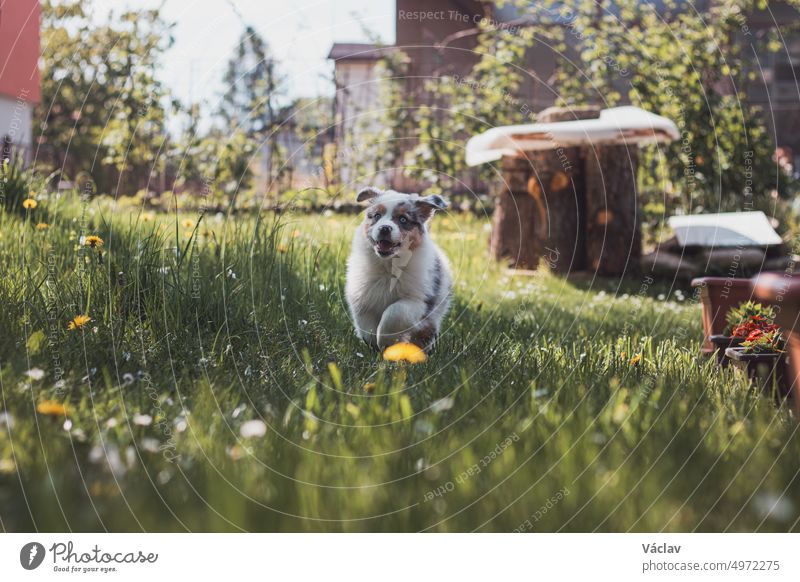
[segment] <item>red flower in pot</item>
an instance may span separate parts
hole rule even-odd
[[[724,358],[727,348],[740,346],[745,341],[751,333],[757,330],[766,331],[772,331],[778,328],[773,324],[774,312],[772,306],[750,301],[745,301],[729,311],[726,315],[727,324],[723,335],[713,335],[708,338],[717,349],[718,362],[722,365],[726,365],[728,361]]]
[[[732,332],[731,336],[738,338],[746,338],[746,341],[750,341],[752,336],[757,337],[764,333],[774,331],[778,329],[777,325],[773,324],[764,318],[759,316],[754,316],[753,318],[735,327]]]
[[[755,385],[765,392],[770,393],[779,398],[786,396],[789,392],[785,381],[783,356],[785,343],[784,339],[778,326],[768,323],[759,328],[752,329],[739,347],[731,347],[726,349],[726,356],[737,367],[743,370]]]

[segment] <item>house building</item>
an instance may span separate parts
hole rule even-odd
[[[39,30],[40,22],[40,8],[38,0],[14,0],[0,3],[0,140],[2,140],[2,158],[9,158],[15,150],[27,163],[31,160],[33,153],[33,130],[32,126],[33,108],[40,100],[40,83],[38,63],[40,48]]]
[[[787,31],[781,30],[781,41],[784,45],[777,51],[760,50],[758,62],[753,62],[751,71],[756,75],[756,82],[752,82],[748,87],[748,95],[752,103],[760,106],[764,112],[767,129],[773,134],[776,145],[793,163],[795,169],[800,168],[800,34],[791,30],[790,24],[797,24],[800,18],[796,9],[783,2],[770,2],[769,10],[760,11],[748,16],[747,29],[741,36],[760,38],[765,45],[769,31],[774,31],[776,24]]]
[[[328,58],[335,62],[334,77],[336,89],[334,105],[334,142],[337,146],[334,158],[334,165],[341,184],[346,185],[357,178],[359,172],[356,167],[362,168],[370,166],[369,160],[363,158],[371,153],[364,145],[366,141],[373,139],[381,118],[380,88],[378,80],[378,63],[392,49],[374,44],[352,43],[335,43],[329,53]],[[386,178],[383,176],[375,176],[375,185],[386,186]]]
[[[535,18],[536,10],[530,15],[519,15],[510,4],[498,9],[490,3],[476,0],[395,0],[396,43],[392,46],[380,48],[369,44],[335,43],[328,57],[334,61],[336,85],[335,113],[336,125],[334,139],[341,153],[365,147],[359,140],[357,122],[372,117],[380,110],[379,87],[375,71],[382,55],[396,48],[408,56],[405,91],[409,104],[424,105],[433,97],[423,90],[427,80],[444,76],[467,76],[475,62],[473,50],[477,41],[475,30],[482,17],[510,27],[525,26],[525,18]],[[784,47],[779,52],[759,51],[759,62],[753,64],[760,78],[747,87],[749,99],[765,111],[766,123],[783,155],[794,162],[795,169],[800,166],[800,34],[790,32],[788,25],[800,21],[800,13],[784,2],[771,2],[768,10],[748,15],[742,34],[743,43],[766,38],[777,24],[787,29],[783,36]],[[555,69],[557,54],[545,43],[535,43],[527,57],[529,65],[517,98],[533,111],[541,111],[555,102],[556,94],[550,82]],[[387,179],[397,187],[402,178],[399,172]],[[344,159],[341,165],[347,177],[345,182],[353,179]],[[702,10],[707,0],[694,0],[693,5]]]

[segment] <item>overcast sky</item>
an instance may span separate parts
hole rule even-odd
[[[168,21],[177,23],[174,30],[175,44],[165,57],[162,79],[183,102],[198,101],[214,104],[222,91],[221,80],[225,65],[233,50],[244,26],[231,5],[264,37],[280,61],[280,70],[287,79],[287,93],[292,97],[332,94],[333,86],[330,77],[333,65],[325,59],[333,42],[363,42],[368,39],[362,29],[366,27],[387,43],[394,43],[394,0],[229,0],[165,0],[163,14]],[[95,11],[104,14],[108,9],[149,8],[157,5],[163,0],[99,0],[94,3]]]

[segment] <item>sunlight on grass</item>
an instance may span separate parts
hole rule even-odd
[[[765,498],[799,499],[800,438],[787,412],[749,390],[744,379],[699,358],[700,310],[683,289],[652,285],[643,293],[641,280],[609,281],[511,273],[487,258],[487,221],[454,213],[434,222],[433,235],[453,262],[455,299],[439,342],[423,366],[400,366],[389,360],[424,361],[425,354],[400,345],[378,354],[356,339],[343,300],[345,263],[356,216],[167,215],[120,208],[107,199],[82,208],[77,200],[39,198],[36,218],[0,216],[1,300],[0,517],[6,529],[73,530],[365,530],[510,531],[536,515],[535,530],[796,530],[799,506],[781,515],[763,512]],[[558,502],[544,514],[536,512],[559,492]],[[36,232],[36,224],[46,217],[49,227]]]

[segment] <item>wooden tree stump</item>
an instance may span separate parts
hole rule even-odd
[[[601,276],[618,276],[638,270],[641,257],[640,217],[636,184],[636,176],[638,165],[638,147],[613,145],[586,149],[586,250],[588,267]]]
[[[539,255],[533,245],[534,211],[534,201],[528,194],[527,188],[532,169],[530,163],[526,158],[504,156],[501,161],[502,182],[497,193],[493,218],[493,226],[490,241],[490,251],[497,260],[507,260],[512,267],[533,269],[538,265]]]
[[[509,259],[512,266],[535,269],[542,258],[553,272],[563,273],[590,268],[600,275],[619,276],[638,269],[641,256],[641,241],[636,183],[639,149],[622,145],[561,147],[555,142],[552,149],[528,152],[526,157],[504,157],[501,166],[504,178],[504,185],[497,198],[491,242],[491,249],[495,257]],[[600,117],[600,107],[587,106],[576,108],[550,107],[538,115],[538,123],[552,123]]]
[[[512,257],[512,265],[534,268],[543,258],[553,271],[563,273],[588,268],[600,275],[619,276],[640,270],[641,240],[636,178],[639,159],[638,144],[675,140],[679,132],[673,123],[635,108],[612,110],[606,119],[579,124],[567,124],[572,121],[600,118],[600,108],[591,106],[574,108],[551,107],[538,115],[538,123],[519,127],[507,127],[472,144],[477,152],[486,151],[493,155],[510,147],[530,149],[517,155],[517,162],[503,161],[506,183],[515,183],[501,192],[498,199],[491,244],[496,257]],[[521,183],[527,178],[526,192],[534,204],[522,200]],[[633,116],[623,123],[620,114]],[[658,127],[649,128],[656,120]]]
[[[534,222],[532,246],[553,272],[562,273],[584,269],[586,265],[584,232],[585,228],[585,217],[584,174],[580,148],[562,148],[557,150],[530,153],[529,157],[536,173],[530,177],[528,184],[528,194],[534,202]]]
[[[535,210],[534,247],[552,271],[562,273],[584,269],[586,265],[585,242],[585,169],[582,147],[560,147],[554,143],[554,149],[528,153],[536,175],[529,180],[528,193],[536,201]],[[600,107],[587,106],[574,108],[560,107],[551,107],[541,112],[537,117],[538,122],[549,123],[597,118],[600,113]]]

